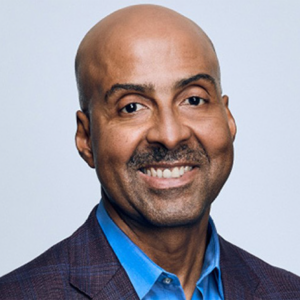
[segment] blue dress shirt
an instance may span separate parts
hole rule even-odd
[[[140,299],[147,300],[185,300],[185,294],[177,276],[166,271],[157,265],[138,247],[124,234],[108,215],[101,200],[97,210],[97,219],[108,241],[126,272]],[[220,253],[218,236],[212,218],[209,219],[208,234],[209,239],[205,255],[201,275],[196,285],[192,300],[219,300],[224,298],[219,261],[220,259]]]

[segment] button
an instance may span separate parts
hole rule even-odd
[[[167,277],[163,279],[163,283],[166,284],[170,284],[172,281],[172,279]]]

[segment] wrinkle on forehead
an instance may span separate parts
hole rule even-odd
[[[76,71],[77,83],[79,91],[81,108],[86,111],[88,101],[92,94],[96,84],[92,79],[92,73],[98,73],[100,67],[105,73],[106,63],[106,59],[108,55],[117,57],[119,62],[123,57],[128,60],[128,50],[137,47],[136,50],[143,51],[143,47],[147,47],[147,43],[163,41],[175,44],[178,43],[184,44],[188,40],[192,40],[195,45],[200,48],[203,56],[208,59],[216,76],[217,81],[220,81],[219,63],[212,43],[200,27],[189,19],[170,9],[155,5],[136,5],[121,9],[111,14],[100,21],[86,34],[79,47],[76,58]]]

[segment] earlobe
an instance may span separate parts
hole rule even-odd
[[[234,119],[229,109],[229,97],[227,95],[223,95],[225,96],[222,96],[222,100],[225,106],[225,108],[227,116],[229,129],[231,134],[232,140],[233,142],[235,139],[235,138],[237,131],[237,127]]]
[[[87,163],[91,168],[95,168],[91,143],[90,132],[90,123],[88,117],[81,111],[77,111],[76,115],[77,121],[77,129],[75,137],[75,140],[78,151],[80,155]]]

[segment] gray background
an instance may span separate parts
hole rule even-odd
[[[0,132],[1,143],[0,170],[0,276],[34,258],[52,245],[69,235],[84,222],[93,206],[99,201],[100,191],[94,170],[89,169],[76,152],[74,141],[75,125],[75,112],[79,108],[73,68],[77,46],[88,29],[104,16],[121,7],[145,1],[75,1],[1,0],[0,5],[0,99],[1,103]],[[227,239],[272,264],[289,270],[300,275],[300,262],[298,258],[300,252],[299,183],[300,122],[299,118],[300,54],[300,0],[280,1],[167,1],[146,1],[161,4],[177,10],[200,24],[214,42],[221,63],[223,87],[224,92],[230,96],[230,105],[238,126],[238,133],[235,143],[236,155],[234,168],[231,177],[213,206],[212,214],[219,232]]]

